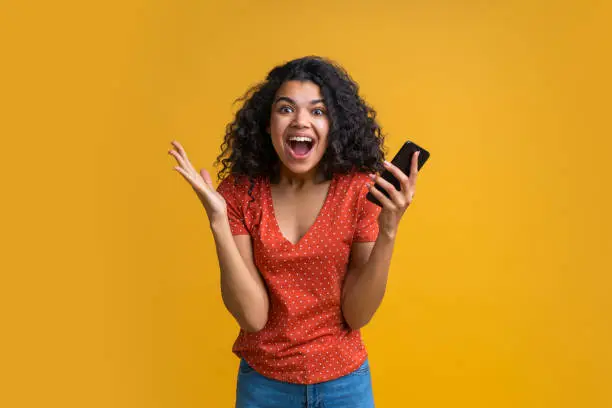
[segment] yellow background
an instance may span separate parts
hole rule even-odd
[[[433,1],[382,2],[162,1],[127,0],[99,2],[4,1],[1,6],[0,129],[3,152],[0,170],[2,187],[0,407],[106,407],[110,408],[231,407],[238,361],[229,351],[238,328],[223,307],[218,288],[218,270],[205,214],[191,190],[173,169],[166,152],[173,137],[182,141],[194,162],[210,169],[233,111],[232,102],[278,63],[307,54],[327,55],[343,64],[360,84],[363,94],[379,112],[391,156],[408,137],[433,153],[419,180],[417,199],[403,220],[385,301],[364,334],[369,348],[377,407],[447,407],[612,408],[612,354],[610,140],[611,5],[606,1]]]

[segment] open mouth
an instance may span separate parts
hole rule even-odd
[[[287,144],[292,154],[297,158],[302,158],[307,156],[312,150],[314,146],[314,141],[312,138],[303,136],[293,136],[288,139]]]

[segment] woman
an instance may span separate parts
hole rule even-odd
[[[409,176],[383,159],[383,137],[374,112],[358,94],[358,86],[341,67],[323,58],[305,57],[274,68],[263,82],[247,92],[233,122],[227,128],[219,162],[223,163],[218,175],[222,180],[216,191],[207,170],[195,171],[180,143],[174,142],[170,153],[179,164],[175,168],[192,186],[205,208],[214,238],[221,271],[221,290],[224,304],[242,328],[232,351],[241,358],[237,382],[236,407],[281,408],[313,407],[354,408],[374,406],[368,360],[359,329],[369,322],[380,304],[385,291],[389,267],[400,220],[415,195],[417,152]],[[376,174],[386,168],[402,182],[400,191]],[[369,190],[381,202],[382,209],[365,198]],[[389,192],[389,199],[374,187],[375,182]]]

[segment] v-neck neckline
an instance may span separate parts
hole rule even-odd
[[[281,228],[276,215],[272,193],[271,182],[268,177],[266,181],[266,186],[269,210],[278,234],[283,240],[285,242],[292,247],[298,247],[312,232],[319,222],[327,207],[332,195],[333,190],[335,187],[337,177],[334,175],[330,182],[327,193],[322,206],[313,222],[301,238],[300,237],[295,244],[286,237]]]

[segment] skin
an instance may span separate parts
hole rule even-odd
[[[298,185],[321,181],[317,171],[317,167],[323,156],[328,144],[329,120],[319,87],[312,82],[286,81],[277,91],[271,111],[270,124],[268,128],[274,148],[282,163],[280,178],[280,184]],[[294,159],[290,153],[287,140],[292,136],[308,136],[314,140],[314,145],[307,159]]]
[[[295,244],[303,237],[315,220],[323,205],[330,183],[318,173],[318,166],[324,154],[328,144],[329,120],[319,87],[311,82],[287,81],[278,89],[271,112],[269,131],[273,145],[282,164],[279,176],[271,186],[273,201],[278,224],[286,239]],[[287,142],[291,136],[306,136],[312,138],[314,143],[308,157],[304,159],[295,159],[291,153]]]
[[[328,143],[329,121],[319,87],[312,82],[288,81],[278,89],[272,108],[268,131],[281,163],[280,173],[271,186],[275,213],[280,228],[286,239],[296,244],[314,222],[323,204],[330,184],[317,170]],[[245,331],[255,332],[261,330],[267,322],[269,307],[269,300],[264,281],[254,263],[251,238],[247,235],[232,236],[228,222],[226,204],[222,196],[215,191],[210,174],[205,170],[196,171],[182,146],[174,140],[170,152],[178,164],[174,168],[193,188],[204,207],[213,233],[221,272],[221,291],[225,306]],[[351,329],[359,329],[369,322],[380,305],[385,292],[390,263],[401,218],[414,199],[417,177],[418,151],[412,159],[413,165],[408,176],[389,162],[385,162],[385,166],[401,183],[400,191],[378,175],[372,174],[369,190],[383,205],[378,219],[379,235],[375,242],[353,244],[342,296],[342,311],[347,324]],[[288,138],[295,135],[312,137],[315,141],[312,150],[306,159],[297,159],[292,156],[287,146]],[[373,186],[376,182],[390,194],[389,199]]]

